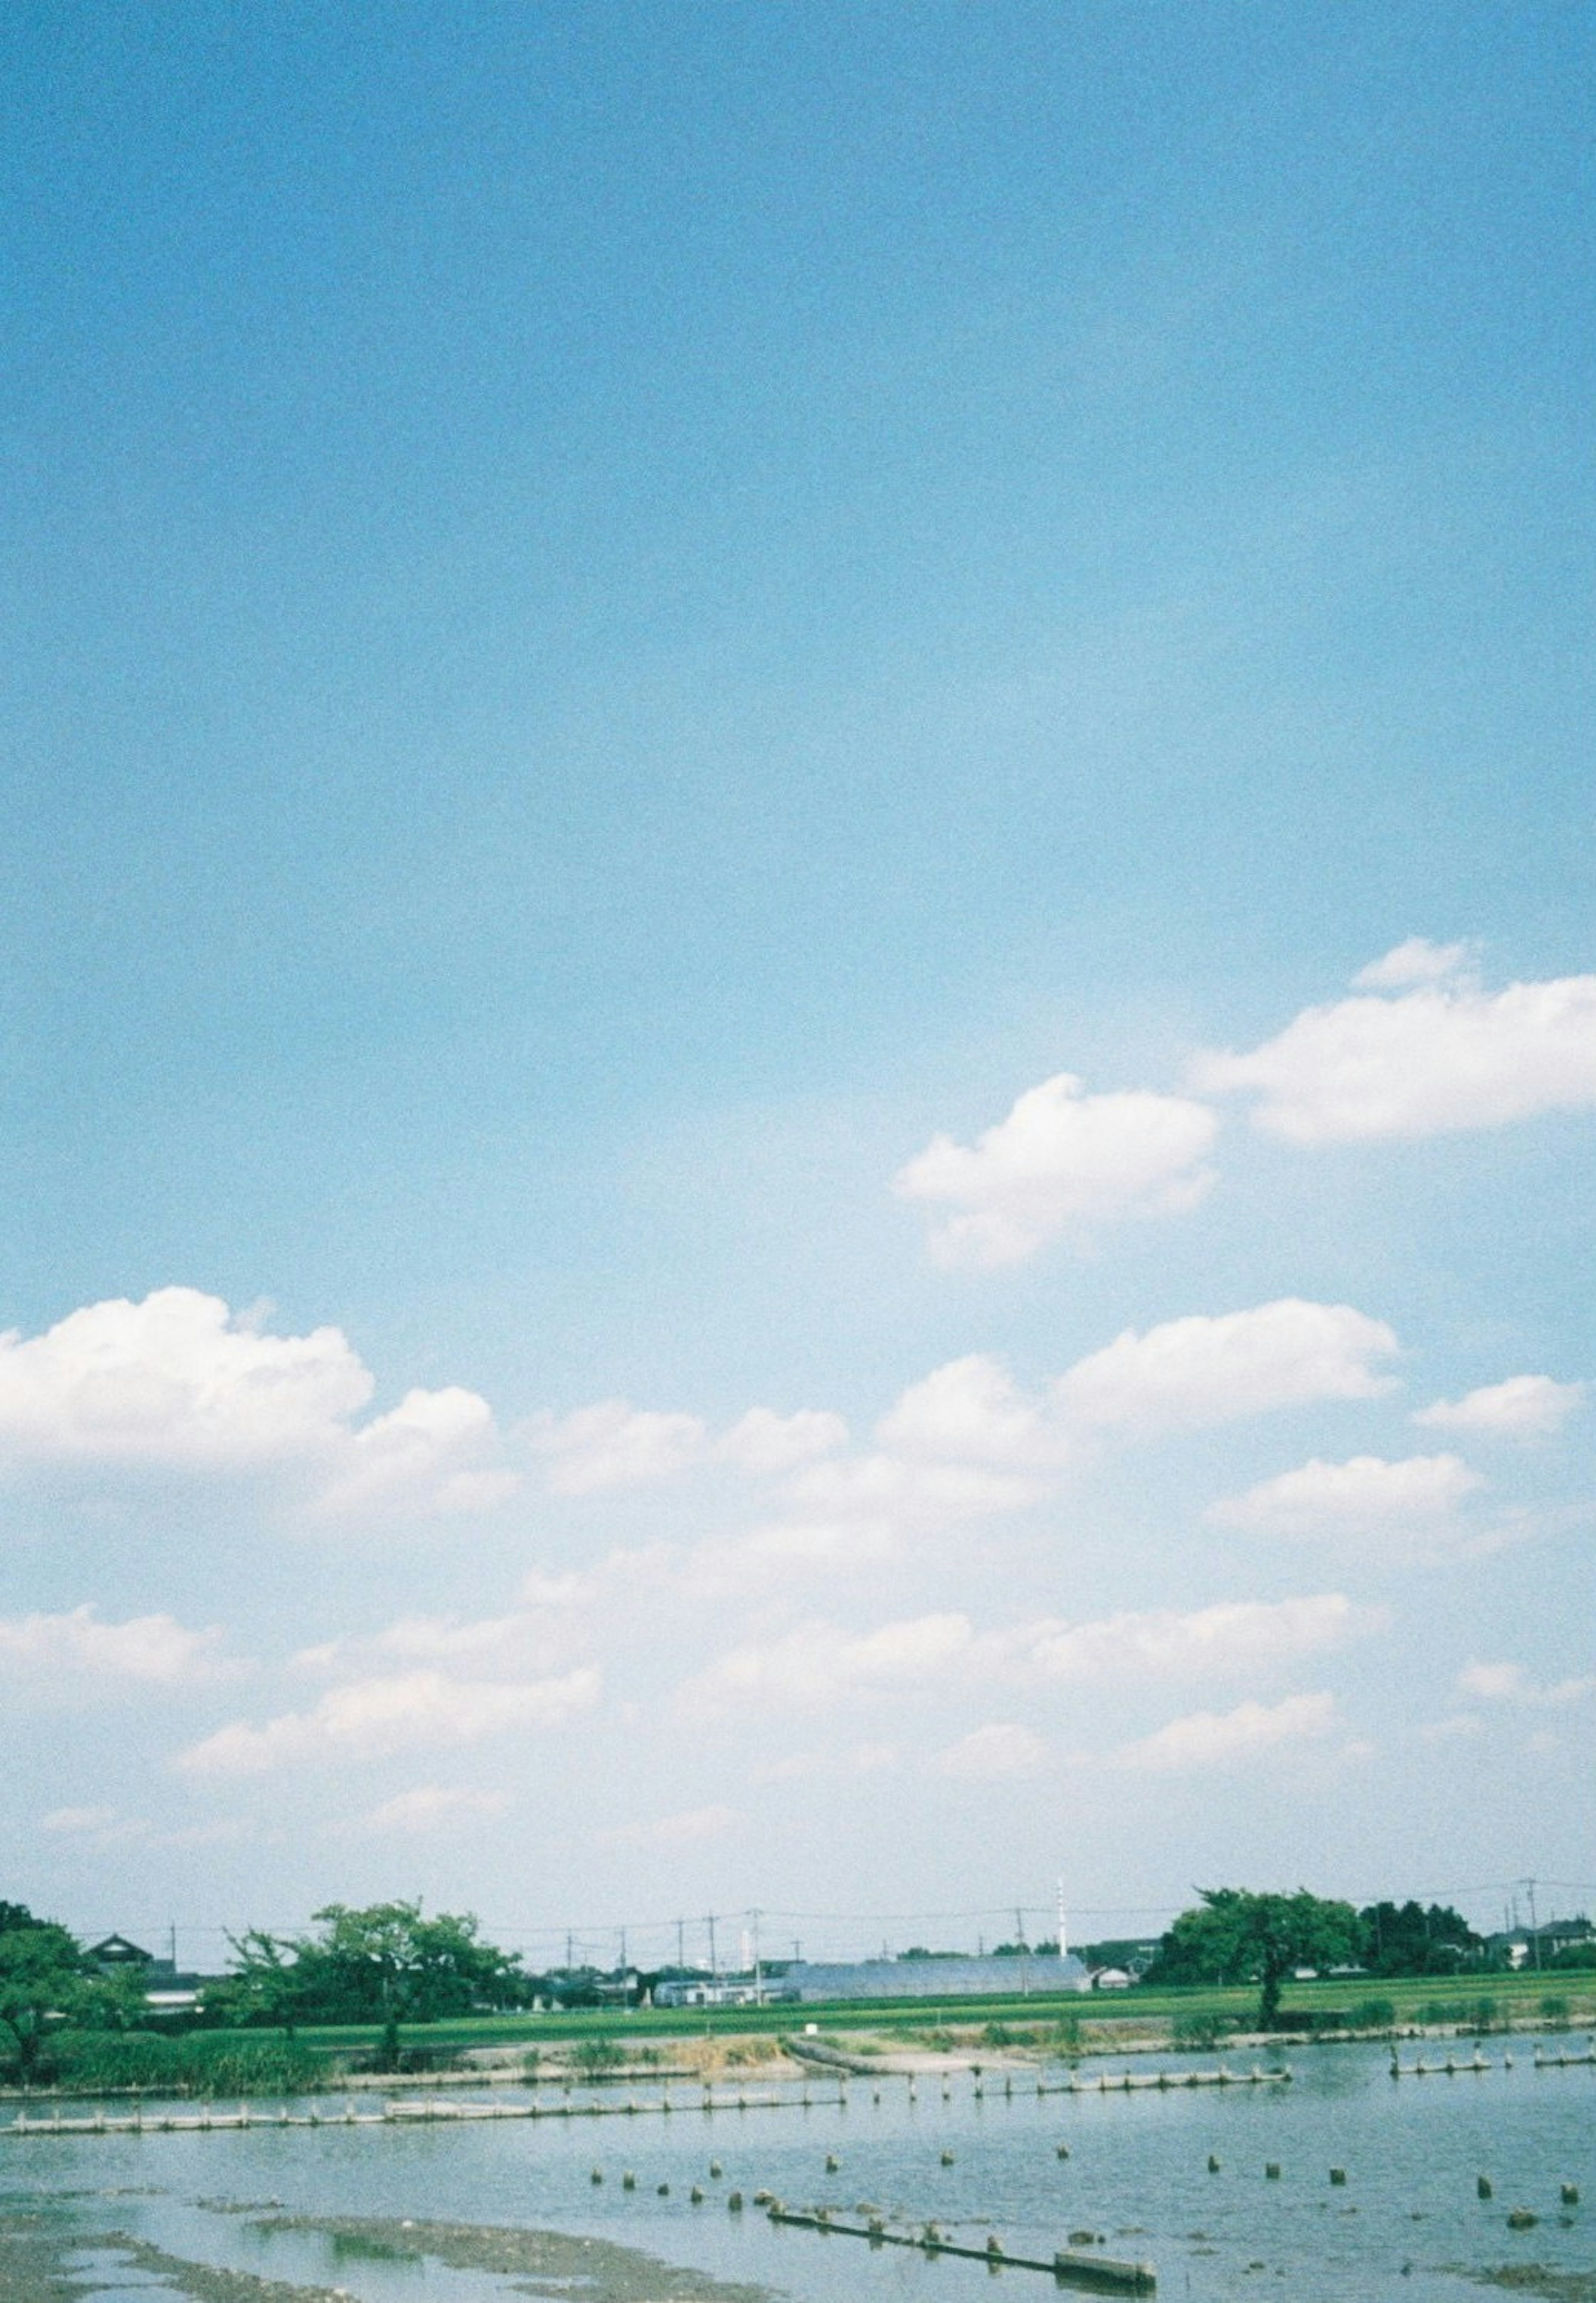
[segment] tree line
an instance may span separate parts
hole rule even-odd
[[[379,2067],[398,2068],[404,2029],[452,2018],[528,2008],[536,2003],[594,2004],[602,1980],[593,1970],[531,1974],[518,1955],[486,1942],[473,1914],[425,1913],[419,1902],[399,1900],[359,1908],[334,1902],[317,1912],[310,1932],[282,1936],[254,1928],[232,1939],[230,1972],[205,1983],[190,2021],[218,2030],[265,2029],[291,2043],[300,2030],[327,2025],[376,2026]],[[1203,1891],[1162,1936],[1144,1985],[1256,1987],[1260,2029],[1274,2027],[1285,1987],[1298,1969],[1385,1978],[1453,1976],[1486,1968],[1490,1949],[1450,1907],[1384,1902],[1362,1908],[1306,1893],[1264,1893],[1229,1887]],[[22,1904],[0,1901],[0,2047],[12,2075],[28,2082],[47,2076],[62,2041],[148,2030],[153,2020],[137,1964],[109,1971],[63,1925],[37,1918]],[[1596,1936],[1543,1962],[1550,1968],[1596,1967]]]

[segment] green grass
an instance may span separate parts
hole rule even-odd
[[[474,2017],[404,2027],[403,2043],[441,2063],[470,2048],[588,2041],[665,2048],[671,2039],[788,2034],[813,2021],[822,2033],[904,2034],[907,2046],[933,2031],[949,2035],[1010,2030],[1023,2045],[1057,2039],[1060,2024],[1085,2026],[1087,2046],[1103,2042],[1110,2027],[1128,2037],[1159,2024],[1179,2024],[1188,2037],[1206,2028],[1215,2034],[1252,2029],[1257,2011],[1254,1989],[1194,1987],[1096,1995],[1034,1993],[1012,1997],[837,2003],[722,2009],[594,2009]],[[1446,1979],[1381,1980],[1378,1987],[1381,2010],[1398,2029],[1431,2020],[1466,2025],[1478,2020],[1482,2001],[1493,2001],[1497,2024],[1542,2020],[1547,1977],[1520,1974]],[[1283,1997],[1287,2011],[1355,2012],[1372,1997],[1370,1978],[1291,1984]],[[375,2024],[305,2029],[299,2043],[325,2059],[363,2056],[376,2049],[379,2034]],[[1558,1996],[1575,2022],[1596,2019],[1596,1976],[1587,1989],[1581,1976],[1558,1974]],[[259,2031],[204,2034],[212,2039],[260,2040]]]

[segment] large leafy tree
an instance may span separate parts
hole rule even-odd
[[[215,2003],[215,2011],[291,2029],[298,2021],[377,2022],[382,2026],[382,2060],[390,2066],[398,2059],[401,2026],[461,2014],[476,2007],[518,2004],[526,1982],[516,1957],[482,1941],[474,1915],[424,1915],[419,1902],[397,1901],[364,1907],[331,1904],[315,1914],[317,1933],[282,1939],[255,1929],[233,1942],[234,1970]]]
[[[15,2068],[25,2084],[37,2073],[50,2030],[82,2010],[93,1989],[80,1945],[64,1928],[24,1915],[24,1923],[0,1926],[0,2025],[9,2036]]]
[[[1362,1962],[1373,1973],[1382,1977],[1454,1974],[1478,1957],[1483,1948],[1482,1941],[1456,1910],[1431,1903],[1427,1909],[1411,1899],[1400,1906],[1386,1902],[1366,1907],[1359,1914]]]
[[[1349,1903],[1319,1898],[1302,1889],[1291,1894],[1223,1888],[1199,1891],[1200,1903],[1181,1914],[1161,1941],[1158,1955],[1146,1978],[1149,1983],[1258,1984],[1260,1991],[1258,2025],[1270,2029],[1278,2015],[1284,1982],[1297,1965],[1332,1966],[1355,1961],[1361,1946],[1358,1916]]]

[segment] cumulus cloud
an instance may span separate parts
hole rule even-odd
[[[1001,1362],[988,1354],[972,1354],[946,1363],[905,1390],[875,1432],[884,1446],[902,1455],[1019,1465],[1058,1462],[1066,1447],[1062,1434],[1047,1425],[1039,1404],[1023,1396]]]
[[[1520,1664],[1510,1662],[1471,1664],[1458,1674],[1457,1684],[1460,1692],[1477,1699],[1538,1708],[1556,1708],[1580,1700],[1596,1691],[1596,1675],[1574,1675],[1551,1683],[1536,1683]]]
[[[1337,1707],[1332,1694],[1319,1691],[1288,1697],[1271,1707],[1249,1700],[1226,1713],[1197,1712],[1176,1719],[1147,1737],[1123,1747],[1118,1756],[1120,1764],[1136,1771],[1185,1773],[1232,1764],[1287,1744],[1324,1737],[1337,1725]]]
[[[303,1337],[269,1337],[232,1318],[224,1302],[190,1288],[173,1286],[136,1303],[118,1298],[79,1309],[36,1338],[0,1336],[0,1447],[13,1455],[120,1462],[186,1463],[230,1466],[283,1458],[334,1443],[373,1393],[373,1379],[338,1329],[324,1326]]]
[[[509,1803],[508,1795],[498,1792],[422,1785],[396,1794],[368,1811],[364,1819],[365,1827],[371,1833],[420,1835],[464,1821],[502,1815]]]
[[[1210,1507],[1206,1515],[1212,1522],[1248,1531],[1295,1538],[1331,1536],[1396,1538],[1405,1533],[1432,1541],[1453,1519],[1461,1503],[1484,1485],[1482,1476],[1454,1455],[1444,1454],[1391,1461],[1366,1455],[1333,1464],[1317,1458]]]
[[[1540,1114],[1596,1108],[1596,974],[1517,983],[1491,995],[1468,982],[1415,981],[1414,941],[1364,973],[1364,983],[1414,984],[1387,998],[1375,990],[1303,1011],[1278,1036],[1246,1054],[1215,1050],[1196,1059],[1191,1082],[1203,1093],[1255,1093],[1254,1125],[1301,1145],[1432,1135],[1500,1126]]]
[[[218,1627],[192,1631],[167,1614],[153,1614],[117,1623],[102,1622],[89,1606],[57,1614],[36,1613],[0,1620],[0,1674],[21,1675],[55,1684],[175,1687],[213,1680],[231,1669],[219,1653],[224,1635]]]
[[[1078,1077],[1060,1073],[1019,1096],[1008,1115],[967,1147],[942,1134],[895,1176],[894,1188],[901,1197],[958,1211],[932,1231],[932,1253],[944,1263],[993,1267],[1021,1262],[1063,1232],[1127,1219],[1182,1213],[1197,1204],[1215,1178],[1204,1163],[1217,1129],[1216,1117],[1207,1107],[1184,1098],[1139,1092],[1085,1095]]]
[[[118,1298],[82,1307],[37,1337],[0,1337],[0,1462],[154,1467],[223,1474],[293,1469],[308,1494],[332,1514],[444,1512],[487,1508],[504,1500],[517,1484],[515,1475],[493,1461],[498,1442],[490,1409],[477,1395],[456,1387],[410,1392],[397,1408],[358,1427],[353,1420],[374,1396],[375,1380],[339,1329],[325,1325],[302,1337],[268,1335],[253,1313],[232,1314],[224,1301],[191,1288],[171,1286],[136,1302]]]
[[[1034,1775],[1047,1764],[1049,1754],[1044,1740],[1024,1725],[995,1722],[975,1730],[942,1752],[936,1763],[941,1772],[957,1780],[984,1781]]]
[[[1440,1400],[1414,1413],[1413,1421],[1423,1427],[1490,1436],[1538,1437],[1555,1433],[1571,1413],[1583,1405],[1588,1387],[1582,1381],[1561,1382],[1542,1375],[1520,1375],[1473,1390],[1456,1401]]]
[[[350,1437],[347,1467],[334,1477],[320,1498],[323,1508],[334,1514],[399,1509],[449,1514],[492,1509],[512,1497],[520,1484],[518,1473],[484,1460],[498,1448],[498,1436],[491,1409],[480,1396],[457,1386],[436,1390],[411,1389],[395,1410],[375,1419]]]
[[[748,1410],[714,1446],[714,1456],[757,1475],[781,1474],[821,1455],[831,1454],[846,1444],[849,1432],[843,1418],[830,1412],[807,1410],[784,1416],[762,1406]]]
[[[622,1398],[596,1403],[559,1418],[545,1411],[529,1420],[522,1435],[534,1453],[549,1460],[548,1485],[557,1492],[576,1495],[671,1479],[701,1459],[707,1438],[706,1425],[696,1415],[639,1410]]]
[[[1349,1307],[1288,1298],[1229,1314],[1178,1317],[1140,1334],[1127,1329],[1106,1347],[1077,1362],[1053,1386],[1056,1408],[1068,1422],[1080,1429],[1121,1427],[1140,1430],[1196,1428],[1307,1402],[1370,1398],[1391,1388],[1375,1364],[1397,1353],[1397,1338],[1389,1327]]]
[[[1471,966],[1474,949],[1465,941],[1441,945],[1420,936],[1410,937],[1379,959],[1365,966],[1353,979],[1354,989],[1379,991],[1403,990],[1418,984],[1435,983],[1461,974]]]
[[[469,1745],[507,1732],[553,1727],[592,1707],[600,1693],[597,1672],[584,1667],[553,1679],[523,1683],[458,1680],[435,1669],[357,1681],[332,1689],[310,1710],[283,1715],[258,1726],[233,1722],[180,1755],[177,1767],[194,1775],[261,1775],[285,1765],[341,1763],[384,1759],[404,1751]]]

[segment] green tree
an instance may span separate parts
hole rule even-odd
[[[1349,1903],[1319,1898],[1302,1889],[1290,1894],[1225,1888],[1199,1891],[1201,1903],[1181,1914],[1160,1942],[1159,1953],[1145,1979],[1150,1983],[1259,1984],[1259,2028],[1271,2029],[1278,2016],[1283,1984],[1297,1965],[1330,1966],[1354,1961],[1360,1947],[1358,1916]]]
[[[1450,1975],[1476,1961],[1483,1947],[1481,1939],[1455,1910],[1432,1903],[1427,1910],[1411,1899],[1399,1907],[1387,1901],[1367,1907],[1359,1913],[1361,1961],[1372,1973],[1382,1977]]]
[[[383,2028],[379,2059],[390,2069],[398,2062],[401,2026],[462,2014],[478,2007],[519,2004],[527,1981],[515,1956],[481,1940],[474,1915],[424,1915],[419,1902],[397,1901],[364,1907],[332,1904],[315,1913],[317,1934],[282,1939],[254,1928],[232,1942],[235,1965],[221,1993],[207,2000],[207,2010],[225,2017],[235,2008],[241,2020],[273,2024],[291,2033],[297,2022],[376,2022]]]
[[[16,2071],[26,2084],[38,2071],[46,2037],[51,2030],[82,2009],[91,1987],[79,1944],[65,1928],[53,1923],[33,1920],[30,1915],[26,1924],[0,1928],[0,2024],[10,2036]]]
[[[281,2029],[291,2040],[302,2013],[308,1979],[300,1972],[294,1943],[252,1928],[241,1937],[228,1936],[234,1964],[229,1976],[206,1987],[203,2000],[204,2014],[211,2020],[237,2026],[259,2025]]]

